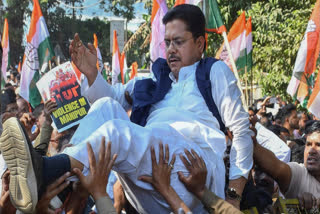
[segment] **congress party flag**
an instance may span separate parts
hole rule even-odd
[[[38,0],[34,0],[33,10],[31,20],[29,32],[27,36],[27,44],[24,55],[24,59],[21,72],[20,95],[30,103],[34,107],[41,103],[41,97],[39,92],[36,86],[36,82],[40,79],[40,72],[46,72],[48,65],[48,61],[54,56],[54,52],[51,45],[49,33],[47,28],[46,23],[41,10]]]
[[[319,39],[320,29],[320,0],[317,0],[314,8],[310,18],[308,22],[307,28],[300,46],[297,56],[293,72],[292,77],[288,86],[287,91],[292,97],[300,101],[300,103],[303,107],[307,107],[310,111],[318,117],[320,117],[320,108],[319,81],[319,77],[316,78],[315,73],[317,62],[319,57],[320,43]],[[315,82],[314,79],[318,79]]]
[[[9,29],[7,17],[4,22],[4,26],[2,38],[1,42],[2,50],[2,61],[1,70],[4,82],[5,81],[7,81],[7,77],[6,73],[9,67],[10,62],[9,51],[10,53],[9,38]]]
[[[212,32],[221,34],[224,32],[226,32],[226,28],[224,24],[223,23],[220,13],[220,10],[218,4],[216,0],[204,0],[204,12],[206,20],[206,31],[208,32]]]
[[[102,58],[101,53],[98,46],[98,40],[96,35],[95,32],[93,36],[94,38],[94,47],[96,48],[97,54],[97,68],[99,72],[101,72],[103,68],[103,62]]]
[[[246,27],[245,12],[243,12],[234,23],[229,32],[227,37],[229,42],[232,54],[237,66],[237,68],[239,72],[243,72],[246,64]],[[216,58],[218,58],[222,60],[232,69],[231,61],[230,61],[227,49],[224,43],[223,43],[216,56]]]
[[[120,59],[120,55],[117,38],[117,34],[116,30],[114,30],[113,35],[113,46],[112,63],[112,85],[114,85],[117,83],[122,83]]]
[[[152,14],[151,17],[151,32],[150,53],[150,57],[152,62],[156,61],[156,59],[161,58],[166,58],[165,47],[164,39],[165,33],[165,27],[163,23],[162,24],[162,19],[166,13],[168,9],[165,0],[153,0]]]

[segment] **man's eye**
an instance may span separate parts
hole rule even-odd
[[[165,40],[165,46],[168,47],[169,47],[171,42],[169,40]]]
[[[184,41],[179,40],[175,40],[174,42],[177,46],[181,46],[183,42]]]

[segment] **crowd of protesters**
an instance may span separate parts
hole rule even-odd
[[[319,208],[320,186],[320,123],[316,117],[305,111],[299,111],[294,104],[287,103],[279,97],[268,97],[258,100],[248,109],[252,126],[255,127],[254,154],[255,165],[252,169],[250,177],[243,192],[241,202],[241,211],[255,206],[260,213],[272,213],[273,199],[277,197],[298,198],[301,206],[306,209]],[[1,117],[2,123],[12,116],[17,117],[20,121],[33,144],[35,151],[44,156],[52,156],[63,151],[67,146],[72,146],[69,142],[77,127],[72,128],[59,134],[51,125],[52,121],[50,114],[57,109],[55,104],[51,100],[32,109],[29,103],[19,96],[19,81],[14,71],[13,71],[1,93]],[[113,183],[113,189],[107,191],[112,200],[94,205],[95,198],[100,197],[94,195],[101,195],[106,196],[108,179],[104,179],[104,173],[110,174],[111,166],[103,171],[97,170],[96,174],[91,174],[88,178],[80,177],[81,183],[72,183],[67,185],[64,181],[67,175],[63,176],[49,187],[38,204],[37,211],[41,213],[49,213],[54,210],[50,204],[51,199],[60,193],[67,186],[73,190],[65,204],[59,208],[72,213],[85,212],[89,213],[95,211],[100,207],[111,206],[115,208],[114,213],[124,210],[128,213],[136,213],[127,200],[123,191],[113,172],[108,180]],[[198,156],[194,152],[193,154],[197,161],[191,162],[190,171],[194,177],[185,178],[181,176],[181,180],[191,192],[197,193],[197,188],[203,188],[206,176],[206,167]],[[164,190],[170,186],[170,182],[167,169],[155,162],[153,177],[144,179],[152,184],[165,197],[169,197]],[[16,209],[11,204],[8,192],[9,178],[10,171],[1,171],[2,189],[0,205],[3,213],[15,213]],[[232,134],[226,129],[226,144],[230,146],[232,142]],[[109,160],[99,160],[98,165],[91,165],[97,168],[107,164]],[[200,200],[210,209],[210,203],[207,199],[203,199],[199,196]],[[228,151],[225,155],[225,164],[228,169]],[[306,177],[315,177],[311,181],[302,179]],[[307,170],[301,170],[301,164],[305,164]],[[296,170],[299,174],[294,176],[292,170]],[[192,158],[192,154],[187,151],[188,157]],[[229,213],[236,211],[229,207]],[[314,168],[309,170],[308,163]],[[307,139],[314,135],[313,140]],[[228,214],[228,208],[223,212]],[[184,159],[187,166],[189,163]],[[167,153],[169,148],[165,147]],[[91,159],[95,161],[92,154]]]
[[[232,161],[240,156],[232,156],[232,152],[238,152],[232,146],[239,137],[228,127],[224,129],[226,151],[224,155],[225,181],[226,201],[208,187],[208,175],[214,171],[199,153],[191,148],[172,154],[173,146],[164,141],[156,145],[148,146],[148,153],[143,161],[149,161],[152,171],[152,175],[142,175],[135,179],[148,184],[154,187],[144,192],[144,198],[138,200],[148,200],[148,197],[158,197],[159,203],[163,200],[167,203],[173,213],[188,213],[192,212],[186,200],[172,183],[172,171],[179,160],[189,173],[177,172],[175,176],[183,188],[200,202],[208,213],[235,213],[255,207],[259,213],[273,213],[273,203],[275,198],[298,199],[300,207],[311,212],[316,212],[320,207],[320,121],[314,116],[307,112],[297,109],[296,105],[284,101],[279,97],[268,97],[257,100],[249,109],[245,117],[249,117],[252,132],[253,152],[253,159],[254,163],[250,171],[241,195],[228,188]],[[143,209],[131,200],[137,190],[130,189],[130,178],[123,182],[124,175],[119,176],[115,171],[119,170],[121,163],[114,165],[121,154],[111,154],[111,151],[116,145],[102,137],[98,149],[92,144],[87,143],[87,153],[90,173],[86,173],[80,168],[74,167],[69,171],[52,180],[49,175],[56,175],[55,168],[45,168],[44,180],[49,181],[45,187],[40,188],[35,209],[37,213],[139,213],[135,208]],[[4,89],[1,90],[1,129],[2,139],[8,139],[5,135],[15,136],[13,132],[8,134],[9,127],[5,130],[5,123],[12,123],[12,118],[17,118],[22,129],[22,133],[32,145],[30,152],[32,157],[60,157],[64,151],[76,146],[70,143],[74,134],[82,128],[91,129],[90,124],[81,124],[60,133],[52,127],[52,121],[50,114],[57,109],[57,104],[50,100],[33,108],[19,94],[19,75],[12,70]],[[0,213],[15,213],[20,211],[16,209],[12,201],[15,196],[9,195],[10,183],[10,171],[1,157],[1,172],[2,187],[0,203]],[[71,54],[77,66],[77,59],[72,55],[80,53],[74,48],[83,48],[81,41],[76,35],[71,45]],[[184,45],[173,39],[166,42],[167,49],[180,48]],[[176,61],[180,59],[177,55],[172,61],[168,58],[174,70]],[[127,94],[123,95],[127,103],[133,102]],[[168,29],[173,28],[171,24],[178,20],[168,20]],[[101,101],[97,100],[91,107],[95,110]],[[199,47],[201,55],[204,47],[204,39]],[[232,201],[240,201],[240,206],[234,205]],[[86,81],[90,82],[90,74],[86,74]],[[69,179],[71,175],[79,179]],[[175,137],[174,133],[166,138]],[[195,42],[185,38],[184,42],[188,41]],[[153,213],[160,213],[156,209]],[[111,82],[108,76],[107,81]]]

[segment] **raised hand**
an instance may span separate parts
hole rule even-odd
[[[170,187],[170,179],[171,171],[173,167],[175,160],[175,156],[174,154],[169,164],[169,148],[167,144],[165,146],[165,156],[163,150],[163,145],[161,142],[159,145],[159,163],[157,163],[156,158],[155,151],[153,145],[151,148],[152,172],[152,177],[150,176],[140,176],[139,179],[144,182],[150,183],[159,193],[163,195],[167,193],[169,191]]]
[[[70,172],[67,172],[59,178],[54,182],[47,187],[46,191],[38,202],[36,208],[36,213],[50,214],[54,214],[57,212],[49,207],[51,199],[52,199],[69,185],[70,182],[69,181],[65,181],[67,177],[71,176],[70,175]]]
[[[102,197],[107,196],[106,188],[108,181],[108,177],[115,161],[117,157],[117,154],[114,154],[111,158],[111,142],[108,142],[106,150],[105,148],[105,138],[103,137],[101,141],[101,144],[99,152],[99,159],[97,163],[91,146],[88,142],[87,147],[89,159],[90,173],[87,177],[83,175],[80,169],[75,168],[73,171],[79,178],[82,185],[93,197],[95,201]]]
[[[97,60],[97,53],[95,48],[92,44],[88,43],[88,48],[84,46],[78,34],[76,33],[69,47],[69,51],[72,60],[79,70],[87,77],[89,85],[91,85],[94,81],[97,75],[98,71],[96,66]]]
[[[46,119],[46,121],[50,123],[51,125],[52,121],[51,116],[50,116],[52,112],[55,112],[53,111],[57,110],[57,106],[56,102],[52,101],[53,100],[49,100],[45,102],[44,107],[44,115]]]
[[[207,174],[207,171],[206,166],[204,160],[200,157],[198,155],[194,150],[191,150],[191,154],[189,151],[185,150],[185,153],[188,159],[188,160],[182,155],[180,155],[180,158],[184,164],[187,169],[190,173],[188,177],[185,177],[182,172],[178,172],[179,178],[182,183],[186,186],[187,190],[194,194],[198,199],[201,199],[205,190],[206,186],[205,186]]]

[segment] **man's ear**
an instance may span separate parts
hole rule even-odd
[[[198,50],[201,51],[202,54],[204,51],[205,42],[205,38],[202,36],[201,36],[197,38],[196,42]]]

